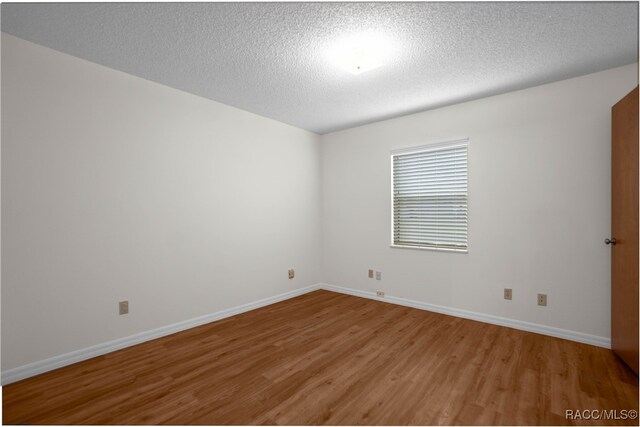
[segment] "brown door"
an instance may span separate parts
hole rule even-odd
[[[638,86],[612,107],[612,236],[607,241],[611,248],[612,298],[612,350],[638,375],[638,278],[639,262],[638,235],[639,231],[638,198],[638,145]]]

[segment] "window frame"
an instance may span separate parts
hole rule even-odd
[[[389,153],[390,171],[390,247],[397,249],[421,250],[467,254],[469,251],[470,244],[469,231],[469,207],[470,203],[469,190],[469,147],[470,145],[468,136],[460,138],[436,141],[421,145],[391,150]],[[451,248],[431,246],[398,245],[394,243],[394,225],[395,221],[394,212],[394,156],[417,153],[425,151],[434,151],[440,149],[459,147],[464,145],[467,149],[467,240],[466,248]]]

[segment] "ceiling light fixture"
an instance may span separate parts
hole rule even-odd
[[[362,35],[349,36],[337,41],[334,48],[330,49],[329,54],[329,59],[336,65],[352,74],[357,75],[377,68],[385,64],[390,52],[389,43],[381,36],[369,34],[360,34]]]

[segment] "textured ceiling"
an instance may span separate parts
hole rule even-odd
[[[2,31],[16,36],[100,64],[319,133],[325,133],[396,116],[637,62],[638,3],[544,3],[128,3],[2,4]],[[355,77],[329,61],[326,55],[348,37],[369,34],[383,40],[391,48],[385,65]]]

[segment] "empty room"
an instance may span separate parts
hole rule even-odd
[[[8,425],[638,425],[638,2],[197,2],[163,3],[2,3],[1,8],[1,350],[2,422]]]

